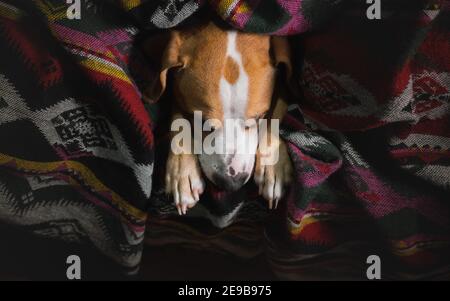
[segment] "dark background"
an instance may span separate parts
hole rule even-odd
[[[147,247],[143,253],[143,260],[139,274],[135,277],[125,278],[117,266],[111,261],[92,249],[73,244],[67,244],[60,241],[40,238],[8,225],[0,224],[0,236],[2,240],[0,244],[0,280],[66,280],[66,270],[68,266],[65,261],[69,255],[78,255],[81,260],[81,268],[82,280],[210,280],[236,280],[276,280],[275,276],[271,272],[264,258],[261,256],[251,260],[243,260],[229,256],[181,248],[177,246],[153,247]]]

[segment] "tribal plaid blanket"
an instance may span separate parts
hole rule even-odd
[[[410,279],[448,275],[450,232],[450,21],[449,1],[391,1],[383,7],[382,20],[367,20],[366,5],[360,1],[260,0],[135,0],[81,1],[81,19],[68,19],[69,4],[60,0],[0,0],[0,221],[18,225],[38,235],[91,245],[132,273],[138,268],[144,243],[151,245],[176,243],[249,257],[264,251],[276,275],[283,279],[340,278],[365,278],[368,255],[379,255],[383,264],[383,278]],[[201,201],[198,209],[185,219],[177,218],[175,209],[162,191],[161,176],[166,139],[158,127],[164,120],[165,103],[143,104],[140,92],[156,73],[138,48],[141,38],[158,30],[167,30],[194,19],[201,10],[221,17],[231,26],[241,30],[276,35],[290,35],[294,52],[296,99],[284,121],[281,134],[288,143],[296,172],[296,182],[277,213],[268,212],[251,184],[234,195],[210,192]]]

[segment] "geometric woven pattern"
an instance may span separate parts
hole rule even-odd
[[[383,5],[383,20],[371,21],[364,18],[367,6],[339,1],[173,0],[169,1],[133,0],[82,1],[82,20],[70,20],[66,17],[67,3],[55,0],[0,0],[0,221],[18,225],[35,234],[93,246],[131,272],[139,266],[145,231],[148,245],[167,243],[195,244],[246,257],[264,251],[278,277],[286,279],[303,279],[314,262],[351,274],[350,268],[360,271],[368,255],[378,254],[384,263],[383,275],[394,278],[418,278],[448,271],[450,244],[450,66],[448,58],[450,54],[450,8],[446,1],[422,1],[421,5],[397,6],[402,0]],[[160,157],[169,143],[155,131],[157,120],[164,120],[163,103],[144,105],[140,91],[156,74],[137,46],[143,34],[151,34],[151,30],[172,28],[192,18],[202,9],[217,14],[236,29],[269,34],[288,35],[312,31],[292,38],[295,68],[293,81],[300,96],[294,100],[282,126],[282,136],[287,141],[295,170],[295,183],[276,213],[268,213],[252,182],[233,195],[209,190],[187,219],[172,218],[176,211],[162,189],[164,158]]]

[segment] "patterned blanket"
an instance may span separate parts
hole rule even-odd
[[[269,0],[125,0],[81,1],[81,19],[68,19],[69,4],[61,0],[0,0],[0,221],[19,225],[35,234],[94,246],[132,273],[139,267],[144,241],[151,246],[176,243],[248,257],[264,251],[278,277],[285,279],[365,277],[368,255],[379,255],[383,265],[383,278],[415,278],[448,275],[450,232],[450,118],[450,6],[448,1],[412,1],[394,0],[383,3],[382,20],[367,20],[367,5],[361,1]],[[234,27],[246,31],[278,35],[294,35],[291,40],[295,55],[297,98],[284,122],[281,135],[288,143],[296,171],[296,183],[276,213],[268,213],[251,184],[233,195],[209,192],[188,218],[178,218],[170,200],[162,193],[161,176],[166,138],[159,128],[165,116],[165,103],[143,104],[140,92],[155,74],[150,61],[140,51],[140,42],[144,36],[194,20],[202,10],[201,17],[217,14]]]

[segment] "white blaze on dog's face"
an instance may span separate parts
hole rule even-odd
[[[258,132],[256,126],[256,122],[252,122],[247,119],[256,119],[261,112],[257,112],[259,108],[249,108],[249,88],[250,84],[249,77],[243,63],[242,53],[238,49],[237,32],[227,32],[225,63],[223,67],[223,73],[219,81],[219,98],[223,114],[222,118],[223,122],[221,127],[216,129],[215,138],[215,143],[223,144],[223,154],[204,154],[199,155],[199,160],[202,167],[203,171],[209,179],[217,185],[228,190],[236,190],[248,181],[251,175],[255,162],[255,155],[258,144]],[[270,72],[270,69],[264,72]]]
[[[249,120],[256,120],[263,116],[270,108],[274,83],[275,69],[271,61],[270,52],[270,38],[266,36],[243,33],[235,31],[225,31],[210,23],[193,31],[180,32],[179,41],[180,48],[178,54],[183,67],[174,72],[174,94],[180,110],[187,116],[192,115],[194,111],[201,111],[204,119],[215,119],[221,122],[215,125],[215,143],[225,143],[226,149],[225,154],[202,154],[198,156],[204,174],[219,187],[229,190],[236,190],[248,181],[252,173],[255,162],[255,154],[258,143],[258,133],[255,122],[249,127]],[[231,127],[235,130],[234,136],[229,133]]]

